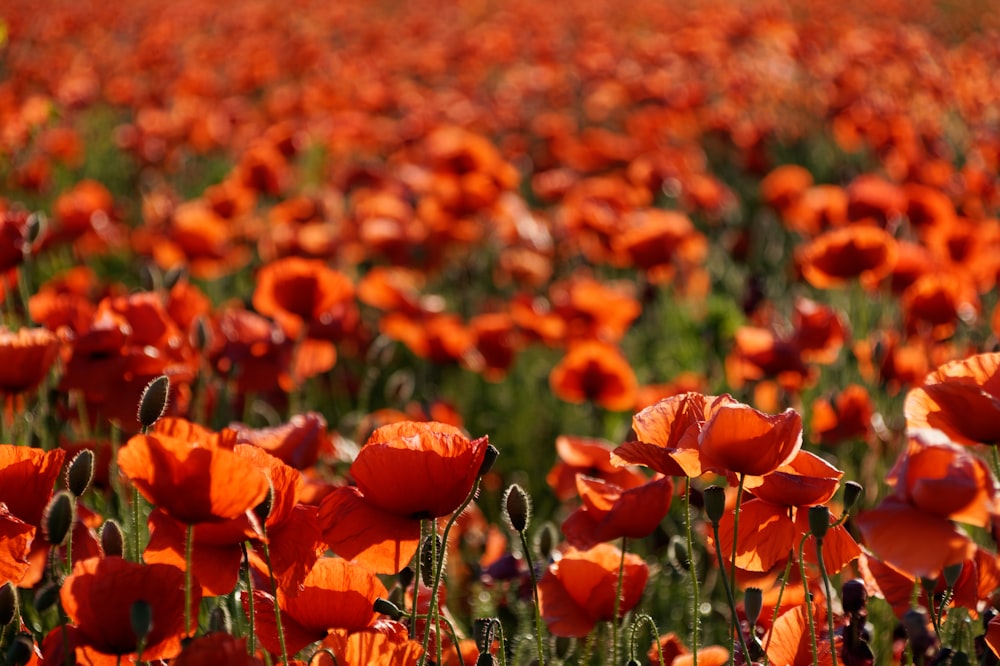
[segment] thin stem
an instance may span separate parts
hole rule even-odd
[[[656,646],[658,657],[658,663],[663,665],[664,659],[662,645],[659,639],[660,634],[657,626],[652,617],[644,613],[637,615],[631,627],[629,645],[629,651],[630,659],[637,661],[636,656],[636,636],[643,623],[648,623],[651,629],[653,640]]]
[[[738,548],[738,533],[739,521],[745,478],[745,473],[740,472],[738,479],[737,494],[734,511],[733,534],[733,540],[728,578],[728,588],[731,602],[732,614],[732,626],[740,638],[748,664],[752,663],[743,635],[742,629],[739,622],[735,600],[736,572],[736,563]],[[720,556],[720,563],[724,561]]]
[[[419,524],[420,528],[419,531],[418,546],[414,561],[413,596],[410,612],[409,626],[411,635],[416,636],[416,624],[419,588],[421,577],[421,566],[420,547],[423,542],[425,530],[425,521],[421,520]],[[405,588],[404,590],[404,600],[405,598]]]
[[[442,620],[448,629],[453,643],[453,647],[458,657],[458,661],[456,663],[461,664],[463,661],[459,645],[459,639],[454,626],[446,617],[439,616],[438,619],[439,624]],[[440,653],[441,640],[440,637],[437,641],[439,653],[437,663],[442,663]]]
[[[835,634],[834,618],[832,605],[831,586],[829,575],[826,569],[823,557],[822,546],[822,539],[817,537],[815,540],[817,561],[824,584],[824,593],[826,596],[828,628],[832,666],[837,666],[837,660],[834,640]]]
[[[478,494],[482,479],[478,476],[469,494],[464,501],[452,515],[447,523],[441,538],[442,547],[446,547],[449,534],[451,529],[459,517]],[[431,605],[432,609],[436,608],[436,598],[441,579],[443,567],[443,559],[441,563],[435,562],[435,571],[431,589]],[[428,629],[424,635],[422,644],[423,652],[417,666],[425,666],[430,633]],[[428,621],[430,621],[431,611],[428,612]],[[414,580],[419,581],[419,575]],[[413,603],[416,604],[416,595]],[[419,564],[419,552],[417,559]],[[419,587],[419,582],[415,583]]]
[[[804,596],[811,646],[813,666],[818,666],[818,647],[814,620],[811,602],[811,594],[808,587],[804,557],[804,550],[805,544],[811,533],[805,533],[801,539],[798,551],[798,558],[800,570],[800,575],[804,589]]]
[[[739,626],[737,608],[734,593],[727,576],[723,575],[722,579],[724,587],[730,606],[733,617],[733,623],[736,627],[736,632],[747,664],[751,664],[752,660],[742,630]],[[717,522],[713,522],[712,526],[713,530],[716,553],[719,562],[724,564],[724,557],[722,553],[719,537],[719,526]],[[731,660],[733,656],[731,653]]]
[[[255,631],[255,603],[253,593],[252,577],[250,571],[250,565],[246,541],[241,544],[245,569],[245,582],[247,590],[248,600],[248,613],[249,627],[248,654],[253,655],[255,650],[255,642],[256,638]],[[278,600],[275,600],[276,605]]]
[[[624,575],[625,556],[627,551],[627,537],[622,537],[621,555],[617,579],[616,593],[614,601],[612,622],[611,627],[612,633],[611,656],[611,663],[617,663],[618,659],[618,632],[620,620],[619,616]]]
[[[540,604],[537,583],[530,547],[527,542],[526,536],[524,531],[520,531],[519,534],[524,554],[528,566],[529,574],[532,585],[532,596],[536,638],[539,666],[544,666],[545,661],[544,652],[544,644],[542,634],[542,624],[540,610]]]
[[[274,600],[274,606],[277,632],[281,649],[282,663],[284,666],[288,666],[288,659],[280,609],[278,601],[278,592],[272,566],[267,539],[266,527],[262,520],[261,527],[263,535],[261,543],[264,554],[270,580],[271,590]]]
[[[692,666],[697,666],[697,659],[699,639],[700,617],[700,595],[697,570],[694,559],[694,547],[692,527],[692,518],[690,498],[691,492],[691,477],[685,477],[684,505],[685,509],[685,525],[687,545],[688,570],[691,577],[691,586],[693,601],[692,634]],[[662,655],[660,660],[662,664]]]
[[[193,575],[193,554],[194,524],[188,524],[187,529],[185,548],[185,609],[185,635],[191,631],[192,599]]]
[[[500,666],[506,666],[506,642],[503,630],[503,625],[499,620],[494,618],[492,622],[498,630],[499,635],[500,645],[498,652],[499,656]]]
[[[991,451],[991,460],[994,473],[999,480],[1000,478],[1000,450],[998,450],[999,444],[995,444],[990,447]]]

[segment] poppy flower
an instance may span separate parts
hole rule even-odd
[[[663,475],[697,477],[704,473],[698,443],[698,436],[707,411],[716,398],[698,393],[686,393],[667,398],[634,414],[632,422],[632,432],[634,439],[619,446],[612,454],[612,464],[618,465],[635,464],[646,466]]]
[[[747,381],[754,381],[770,377],[775,378],[786,390],[797,391],[809,382],[814,372],[803,361],[803,351],[794,339],[783,339],[770,329],[754,326],[741,326],[736,332],[733,347],[725,362],[727,379],[734,388],[742,388]]]
[[[809,170],[799,165],[789,164],[777,167],[761,180],[760,185],[761,200],[768,205],[779,211],[783,211],[796,201],[814,182],[813,176]]]
[[[327,425],[325,418],[316,411],[302,414],[297,414],[284,424],[268,428],[253,429],[240,424],[229,426],[237,432],[237,439],[239,443],[251,444],[266,451],[288,465],[300,470],[312,467],[318,459],[320,453],[328,454],[333,452],[333,446],[326,429]]]
[[[796,257],[804,278],[815,288],[824,289],[839,286],[854,278],[859,278],[864,286],[872,288],[892,271],[898,253],[895,239],[887,232],[877,227],[856,224],[825,232],[800,248]]]
[[[184,574],[178,568],[162,564],[138,564],[116,557],[88,559],[77,564],[60,589],[60,598],[66,614],[75,626],[78,643],[77,658],[80,663],[114,663],[114,658],[134,654],[138,643],[130,618],[132,605],[144,601],[151,607],[152,627],[146,639],[142,657],[149,660],[172,658],[181,652],[181,638],[190,632],[184,628]],[[201,596],[196,588],[192,596],[192,607],[197,609]]]
[[[622,339],[641,312],[641,305],[635,297],[631,285],[620,282],[603,282],[581,273],[569,279],[551,285],[549,296],[552,308],[566,323],[566,336],[569,341],[600,340],[609,343],[614,343]]]
[[[574,496],[577,492],[577,474],[583,474],[589,477],[602,479],[623,489],[628,489],[641,485],[647,481],[646,477],[633,469],[617,466],[611,462],[612,444],[604,440],[566,435],[559,435],[555,444],[558,460],[546,476],[546,481],[559,501],[564,501]]]
[[[39,328],[22,328],[12,332],[5,327],[0,327],[0,391],[0,395],[16,395],[25,393],[34,389],[42,382],[55,360],[60,346],[59,338],[47,329]]]
[[[118,453],[118,466],[145,498],[177,520],[187,524],[222,521],[236,518],[258,505],[267,495],[269,486],[266,476],[238,454],[207,441],[168,434],[159,429],[151,433],[133,436]]]
[[[996,657],[1000,657],[1000,617],[995,617],[989,621],[986,628],[986,632],[984,638],[986,644]]]
[[[867,389],[857,384],[850,384],[831,398],[817,398],[812,404],[810,429],[814,440],[823,445],[835,445],[853,439],[866,439],[872,429],[871,421],[874,414],[874,407]]]
[[[913,334],[927,329],[935,340],[941,340],[950,337],[954,332],[959,322],[973,323],[980,312],[980,302],[974,285],[962,274],[950,272],[931,272],[918,277],[901,295],[906,331]]]
[[[847,326],[842,315],[832,308],[806,298],[798,298],[795,302],[792,323],[795,330],[794,341],[800,352],[801,357],[805,362],[828,364],[835,362],[847,336]]]
[[[408,636],[406,631],[383,631],[372,629],[350,632],[338,629],[330,632],[323,645],[332,649],[337,659],[337,664],[345,665],[388,666],[416,666],[423,652],[421,644]]]
[[[489,445],[487,436],[470,441],[459,428],[441,423],[404,421],[383,426],[374,431],[349,469],[356,486],[337,488],[324,499],[319,508],[319,519],[327,542],[337,555],[366,565],[379,572],[395,573],[407,565],[416,550],[421,520],[445,516],[455,511],[469,494],[480,471]]]
[[[661,477],[629,489],[624,489],[603,480],[578,474],[576,480],[577,489],[583,505],[568,516],[562,525],[562,530],[569,543],[581,549],[587,549],[597,544],[624,537],[633,538],[643,538],[652,534],[669,510],[673,491],[673,481],[668,477]]]
[[[325,638],[332,629],[343,629],[349,633],[359,631],[374,625],[378,617],[372,608],[376,598],[387,598],[388,592],[375,574],[367,568],[337,557],[327,557],[318,559],[297,591],[286,591],[279,587],[276,601],[281,611],[285,644],[288,654],[294,654],[311,644]],[[274,612],[275,597],[256,589],[254,593],[257,638],[271,654],[282,654]]]
[[[817,647],[817,654],[813,656],[812,643],[809,628],[809,622],[805,605],[798,605],[786,610],[780,615],[763,640],[766,650],[767,658],[770,663],[788,666],[810,666],[817,663],[821,666],[833,666],[833,661],[829,637],[825,635],[827,624],[825,620],[825,605],[815,599],[811,605],[814,616],[813,625],[816,629]]]
[[[214,632],[196,638],[186,645],[181,653],[171,662],[176,666],[216,666],[221,663],[230,666],[264,666],[264,661],[260,658],[247,653],[247,638],[237,638],[224,632]]]
[[[22,264],[26,255],[31,251],[31,244],[29,240],[29,224],[30,214],[25,210],[10,209],[4,210],[0,209],[0,273],[5,272]]]
[[[848,197],[848,216],[850,220],[874,219],[880,226],[885,227],[891,222],[897,221],[907,209],[907,197],[900,187],[878,176],[871,174],[862,174],[856,178],[847,186],[846,190]]]
[[[633,369],[619,349],[611,344],[595,341],[584,341],[571,346],[567,354],[551,371],[549,381],[553,393],[562,400],[574,403],[593,402],[607,409],[620,411],[628,409],[634,405],[638,388],[638,383]]]
[[[0,448],[0,554],[0,579],[19,583],[29,570],[30,564],[28,559],[33,540],[40,525],[45,508],[51,498],[55,482],[59,475],[65,455],[60,448],[45,453],[40,449],[4,444]]]
[[[965,445],[982,444],[992,445],[1000,443],[1000,352],[975,355],[945,364],[923,379],[922,383],[907,394],[904,405],[907,427],[912,429],[931,428],[943,431],[951,440]]]
[[[217,316],[215,327],[217,334],[213,336],[209,356],[215,370],[223,376],[235,382],[236,390],[241,394],[273,391],[277,388],[286,392],[294,389],[290,373],[292,358],[292,343],[281,331],[277,325],[255,313],[243,309],[225,308]]]
[[[619,567],[622,561],[622,552],[611,544],[603,543],[585,551],[570,547],[548,568],[538,584],[538,591],[542,617],[553,635],[567,637],[583,637],[590,633],[597,623],[614,620],[615,599],[617,592]],[[639,603],[649,575],[648,567],[642,557],[626,552],[624,562],[618,620]]]
[[[707,418],[698,436],[701,463],[704,468],[723,473],[730,472],[752,476],[764,476],[791,462],[799,451],[802,441],[802,429],[801,416],[791,408],[777,415],[767,415],[724,394],[717,398],[709,407]]]
[[[782,213],[782,220],[786,227],[808,237],[812,237],[828,229],[845,225],[847,221],[848,197],[843,188],[837,185],[822,184],[809,187]]]

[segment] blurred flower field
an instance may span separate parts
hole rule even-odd
[[[365,665],[610,664],[827,666],[1000,664],[1000,306],[1000,12],[985,1],[618,2],[213,0],[13,0],[0,9],[0,664],[256,664]]]

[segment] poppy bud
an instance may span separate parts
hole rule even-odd
[[[541,527],[536,534],[534,540],[534,548],[536,553],[543,562],[547,562],[550,558],[557,541],[557,532],[555,526],[546,521]]]
[[[379,614],[388,616],[393,620],[399,620],[404,614],[402,610],[394,603],[384,598],[380,597],[373,602],[373,611]]]
[[[416,381],[412,372],[406,369],[402,369],[393,373],[386,381],[384,392],[388,403],[405,404],[413,397]]]
[[[962,572],[964,564],[961,562],[944,567],[943,574],[947,587],[950,589],[954,588]]]
[[[810,530],[818,542],[824,538],[829,528],[829,509],[826,505],[811,506],[808,515]]]
[[[57,582],[49,581],[40,586],[36,591],[33,600],[33,604],[36,611],[43,612],[54,606],[59,599],[60,589],[61,585]]]
[[[748,625],[752,629],[756,624],[762,608],[762,589],[755,587],[749,587],[745,590],[744,597],[744,610]]]
[[[223,604],[213,607],[209,615],[209,633],[224,633],[231,634],[233,630],[232,617],[230,612],[227,606]]]
[[[4,627],[12,622],[18,613],[18,602],[16,590],[12,581],[8,581],[2,586],[0,586],[0,627]]]
[[[12,666],[23,666],[29,662],[34,654],[34,644],[30,635],[22,633],[16,636],[9,646],[6,653],[6,663]]]
[[[140,398],[137,419],[144,428],[150,428],[161,418],[167,408],[170,383],[169,378],[165,375],[160,375],[149,383],[145,388]]]
[[[859,501],[863,492],[863,487],[859,483],[852,481],[845,482],[844,491],[844,498],[843,500],[845,512],[850,512]]]
[[[432,534],[425,538],[420,550],[421,566],[420,572],[422,581],[426,587],[432,586],[435,573],[439,565],[443,567],[444,556],[443,545],[440,537],[436,534]],[[435,561],[435,553],[438,560]]]
[[[496,662],[495,658],[491,653],[487,652],[481,652],[477,658],[476,666],[494,666]]]
[[[261,523],[266,523],[267,520],[271,513],[274,499],[274,487],[272,482],[268,478],[268,491],[264,498],[252,511]]]
[[[140,599],[132,603],[130,610],[130,621],[132,630],[138,642],[142,642],[149,634],[153,627],[152,607],[150,603],[144,600]]]
[[[86,492],[90,485],[93,478],[94,470],[94,454],[92,450],[88,449],[83,449],[77,453],[67,467],[65,482],[67,487],[74,497],[80,497]]]
[[[101,547],[105,557],[122,557],[124,552],[124,542],[122,530],[120,526],[116,521],[109,519],[102,525],[100,535]]]
[[[408,566],[398,572],[397,576],[397,580],[400,586],[404,589],[408,588],[412,584],[414,577],[414,570]]]
[[[25,223],[27,246],[29,250],[41,235],[47,225],[47,217],[42,212],[35,212],[27,216]]]
[[[959,651],[952,654],[950,662],[950,666],[968,666],[970,663],[970,659],[968,655],[964,652]]]
[[[494,465],[499,455],[499,450],[491,444],[488,444],[486,450],[483,461],[478,472],[478,476],[481,477],[489,472]]]
[[[852,579],[843,583],[842,588],[842,606],[844,610],[849,613],[855,613],[865,608],[867,603],[868,595],[867,590],[863,581],[859,579]]]
[[[495,624],[498,620],[491,617],[485,618],[478,618],[474,620],[474,636],[478,650],[481,654],[488,652],[494,641],[495,633]]]
[[[531,503],[530,498],[524,490],[517,484],[512,484],[508,488],[503,497],[504,514],[510,527],[515,531],[519,533],[523,533],[527,527],[531,514]]]
[[[61,546],[65,541],[75,521],[75,500],[67,491],[60,491],[54,495],[46,507],[43,517],[44,533],[51,546]]]
[[[718,525],[725,511],[725,492],[724,488],[717,486],[712,486],[704,490],[703,496],[706,514],[713,525]]]

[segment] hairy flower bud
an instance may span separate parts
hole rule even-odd
[[[145,388],[140,399],[137,415],[137,419],[144,428],[150,428],[161,418],[165,411],[168,403],[168,397],[170,386],[170,379],[165,375],[160,375],[149,383]]]
[[[503,501],[504,515],[508,523],[513,530],[519,533],[523,533],[526,529],[529,523],[531,515],[531,500],[527,493],[517,484],[512,484],[507,490],[503,497]]]
[[[74,497],[80,497],[87,491],[92,481],[94,473],[94,452],[89,449],[83,449],[76,454],[67,467],[65,480],[68,490],[72,493]]]

